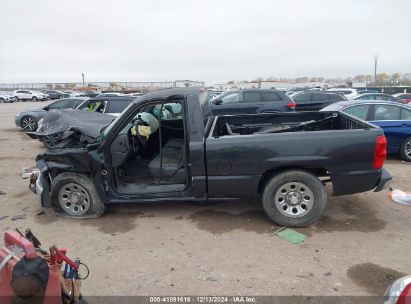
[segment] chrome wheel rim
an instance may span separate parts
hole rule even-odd
[[[28,131],[34,131],[34,130],[36,126],[36,122],[33,118],[29,117],[24,117],[22,123],[23,128]]]
[[[405,153],[408,158],[411,158],[411,140],[409,140],[405,145]]]
[[[78,184],[74,183],[68,183],[61,188],[58,195],[61,208],[71,215],[78,216],[84,215],[90,208],[90,201],[91,203],[90,197],[86,189],[82,186]]]
[[[302,217],[309,213],[313,206],[315,200],[314,195],[312,191],[308,186],[303,183],[299,182],[289,182],[279,187],[275,195],[274,202],[275,206],[280,213],[288,217],[295,218]]]

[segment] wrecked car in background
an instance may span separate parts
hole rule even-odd
[[[81,105],[88,98],[63,98],[65,99],[60,99],[51,103],[44,107],[27,110],[17,113],[15,117],[15,122],[16,126],[20,127],[27,131],[31,132],[37,130],[39,121],[41,120],[48,111],[56,109],[74,109]]]
[[[333,195],[352,194],[371,190],[378,191],[384,188],[391,177],[383,167],[386,154],[386,141],[381,129],[344,113],[328,112],[273,113],[267,114],[212,116],[206,91],[196,88],[158,90],[138,98],[106,128],[101,125],[100,134],[86,134],[86,130],[76,130],[75,136],[37,156],[36,163],[40,173],[32,175],[30,188],[41,197],[41,206],[53,208],[58,215],[76,218],[100,217],[103,213],[106,204],[159,202],[164,201],[211,201],[251,199],[259,198],[268,217],[277,224],[283,226],[302,227],[314,223],[320,216],[327,203],[325,183],[332,182]]]
[[[102,121],[104,125],[107,120],[112,120],[122,112],[135,98],[129,97],[106,98],[93,98],[81,103],[74,111],[51,111],[48,113],[36,124],[37,128],[32,131],[26,133],[32,138],[36,138],[43,142],[46,147],[51,147],[59,143],[65,136],[65,132],[69,131],[70,127],[71,115],[75,120],[75,126],[81,125],[81,121],[87,122],[89,119],[93,123],[98,123],[99,117],[104,117]],[[88,117],[88,113],[95,113],[93,114]],[[75,112],[82,112],[85,114],[79,114]],[[63,117],[64,121],[59,122]],[[105,114],[110,115],[106,118]],[[81,120],[77,119],[81,116]],[[100,114],[101,116],[94,114]]]

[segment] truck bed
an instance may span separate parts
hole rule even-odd
[[[302,112],[300,113],[279,113],[273,114],[221,116],[216,118],[215,124],[212,133],[213,137],[260,134],[313,131],[338,130],[369,129],[375,127],[363,121],[358,120],[351,116],[335,112]]]
[[[316,175],[331,179],[333,186],[333,195],[349,194],[367,191],[375,188],[381,176],[381,170],[373,169],[374,150],[376,138],[383,135],[382,129],[343,113],[333,112],[298,112],[296,113],[284,113],[249,115],[220,116],[215,118],[209,131],[206,143],[208,183],[209,195],[215,193],[221,196],[227,197],[231,195],[244,197],[249,193],[254,193],[259,189],[262,176],[268,172],[275,172],[293,168],[297,168],[312,172]]]

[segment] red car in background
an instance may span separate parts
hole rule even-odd
[[[393,96],[398,98],[400,99],[402,103],[407,104],[411,104],[411,93],[396,93],[398,94],[394,94]]]

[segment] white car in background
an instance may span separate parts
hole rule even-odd
[[[17,100],[24,100],[39,101],[46,100],[50,97],[48,95],[38,91],[26,90],[16,90],[12,93],[19,99]]]
[[[84,97],[84,94],[79,93],[81,92],[73,91],[63,91],[64,93],[69,94],[70,99],[71,98]]]
[[[358,94],[357,90],[350,88],[331,88],[327,90],[327,92],[339,94],[344,95],[348,100],[352,99],[358,95]]]
[[[8,92],[0,92],[0,103],[14,103],[12,102],[17,101],[17,97],[15,97],[12,93]]]

